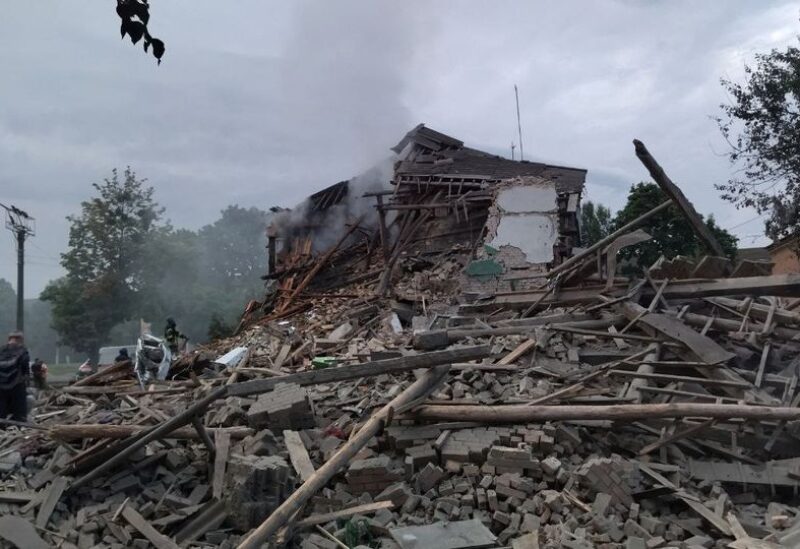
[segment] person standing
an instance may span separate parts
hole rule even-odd
[[[179,351],[181,342],[187,340],[188,338],[178,331],[175,321],[171,318],[167,318],[167,325],[164,332],[164,338],[166,341],[167,345],[173,356],[177,355]]]
[[[22,332],[11,332],[8,337],[7,344],[0,348],[0,419],[6,419],[9,415],[13,421],[26,422],[28,411],[26,386],[29,373],[29,354],[24,345],[24,337]]]
[[[122,347],[119,351],[117,356],[115,357],[114,361],[115,365],[117,363],[123,362],[130,361],[130,359],[127,348]]]
[[[37,390],[42,390],[47,388],[46,377],[47,379],[47,366],[40,358],[36,358],[30,366],[30,370],[31,376],[34,386]]]

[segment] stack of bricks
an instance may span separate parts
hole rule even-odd
[[[404,463],[407,475],[411,475],[419,471],[428,464],[438,463],[438,456],[436,451],[429,442],[418,446],[413,446],[405,449],[405,458]]]
[[[539,460],[533,456],[529,447],[523,447],[517,448],[498,446],[493,446],[489,452],[483,470],[490,474],[516,473],[521,475],[526,473],[533,476],[541,477],[541,466]]]
[[[295,482],[289,464],[280,456],[258,456],[233,454],[228,462],[223,493],[225,497],[225,506],[228,513],[228,522],[241,531],[247,531],[261,524],[292,492]]]
[[[389,447],[397,451],[400,451],[410,447],[419,445],[426,441],[433,441],[439,437],[441,433],[441,428],[432,425],[430,426],[393,426],[389,427],[385,430],[386,438],[389,444]]]
[[[460,430],[449,433],[439,447],[442,465],[451,470],[454,465],[467,464],[483,464],[485,461],[491,447],[500,441],[501,435],[496,428],[474,428]]]
[[[248,424],[254,428],[269,428],[273,430],[297,430],[315,428],[314,412],[311,400],[306,389],[296,384],[278,384],[273,391],[260,395],[257,401],[251,405],[247,413]]]
[[[530,446],[534,453],[546,455],[553,451],[555,443],[555,436],[556,429],[550,426],[545,426],[542,428],[529,427],[523,428],[516,429],[516,436],[527,445]],[[510,446],[516,445],[512,438]]]
[[[399,481],[403,480],[404,476],[402,469],[398,470],[392,468],[390,459],[387,455],[382,455],[377,457],[353,461],[346,475],[346,480],[352,494],[357,494],[368,493],[374,497],[390,485]]]
[[[637,487],[641,480],[641,474],[635,464],[629,461],[613,457],[611,458],[594,458],[589,460],[578,469],[577,475],[582,485],[588,488],[595,494],[604,493],[610,496],[612,505],[619,511],[626,511],[634,501],[631,494],[632,488]]]

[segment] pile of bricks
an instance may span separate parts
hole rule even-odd
[[[281,456],[260,456],[235,454],[230,456],[227,468],[225,491],[225,503],[229,521],[243,532],[258,525],[287,498],[293,490],[295,483],[290,466]]]
[[[541,476],[541,465],[539,460],[533,456],[529,447],[523,447],[517,448],[498,446],[493,446],[488,453],[488,457],[486,461],[487,471],[496,474],[511,473],[522,474],[526,473],[537,477]]]
[[[373,497],[378,494],[390,485],[403,479],[404,475],[402,470],[392,468],[391,458],[385,455],[381,455],[377,457],[358,460],[353,461],[346,475],[346,480],[350,491],[354,494],[370,493]]]
[[[256,428],[269,428],[273,430],[291,429],[292,430],[314,428],[315,424],[314,409],[307,390],[295,384],[278,384],[273,391],[260,395],[256,402],[251,405],[247,413],[247,421],[250,426]]]
[[[459,464],[470,463],[479,465],[484,463],[491,447],[500,441],[501,436],[495,428],[474,428],[460,430],[449,433],[440,446],[442,464],[446,465],[450,462]]]
[[[641,480],[641,474],[635,464],[615,456],[611,458],[592,458],[585,462],[576,472],[581,484],[588,488],[594,493],[603,493],[609,496],[614,507],[621,511],[627,510],[633,502],[633,498],[631,494],[633,488],[637,487]]]

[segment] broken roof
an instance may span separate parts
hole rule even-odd
[[[392,150],[399,154],[407,150],[410,144],[414,146],[396,168],[397,175],[418,176],[451,176],[456,175],[487,180],[501,180],[521,176],[536,176],[553,181],[559,192],[572,193],[581,192],[585,183],[587,169],[559,166],[536,162],[511,160],[479,150],[464,146],[463,142],[419,124],[404,136]]]

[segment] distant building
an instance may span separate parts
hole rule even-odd
[[[772,274],[793,273],[800,273],[800,260],[798,257],[798,249],[800,246],[800,239],[796,236],[783,239],[768,246],[767,250],[774,265]]]
[[[769,250],[765,247],[754,247],[750,248],[741,248],[737,250],[736,257],[737,261],[754,261],[771,262],[772,260]]]

